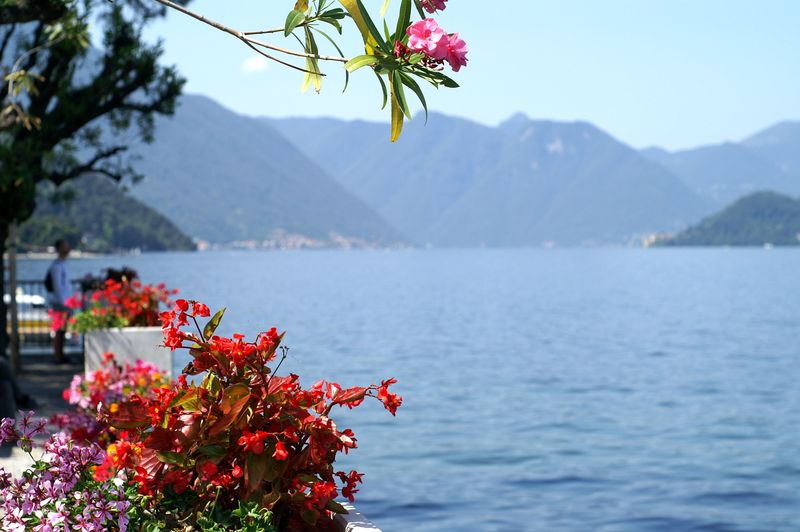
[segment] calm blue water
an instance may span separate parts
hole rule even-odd
[[[800,250],[584,250],[411,251],[395,252],[234,252],[150,255],[72,262],[75,276],[108,265],[130,264],[147,281],[162,280],[215,307],[228,306],[227,331],[252,333],[274,325],[287,329],[291,356],[286,369],[301,374],[308,385],[322,375],[350,386],[395,376],[406,402],[395,419],[374,403],[340,417],[340,424],[354,428],[361,446],[343,464],[367,472],[358,507],[386,531],[463,530],[800,530]],[[29,261],[21,270],[38,279],[45,265]]]

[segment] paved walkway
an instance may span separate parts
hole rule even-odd
[[[35,399],[38,405],[34,410],[37,416],[48,418],[53,414],[66,409],[69,405],[62,397],[63,390],[68,387],[74,375],[83,371],[83,359],[71,354],[74,364],[55,365],[51,363],[49,357],[23,357],[23,366],[21,374],[17,375],[17,381],[22,391]],[[5,445],[0,448],[0,467],[15,475],[19,475],[30,463],[30,457],[18,448]]]

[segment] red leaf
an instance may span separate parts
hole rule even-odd
[[[128,402],[120,403],[118,411],[112,417],[109,422],[113,427],[122,429],[139,428],[150,424],[150,420],[147,409],[140,401]]]
[[[362,400],[365,396],[368,388],[360,387],[353,387],[340,392],[337,394],[334,400],[334,404],[342,404],[354,402]]]
[[[173,431],[160,427],[156,427],[144,442],[145,447],[158,451],[172,451],[178,435]]]
[[[242,383],[229,386],[223,391],[222,398],[220,405],[223,415],[209,430],[209,435],[213,436],[220,433],[230,426],[243,409],[250,398],[250,392],[248,386]]]
[[[268,455],[264,454],[257,455],[250,453],[246,460],[245,477],[249,493],[256,491],[260,486],[267,472],[268,463],[270,459]]]

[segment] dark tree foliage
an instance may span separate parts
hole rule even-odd
[[[49,246],[58,238],[66,238],[73,247],[84,251],[104,253],[137,248],[144,251],[193,250],[195,246],[190,238],[184,234],[169,220],[138,200],[127,195],[124,190],[102,176],[86,175],[61,188],[73,193],[67,195],[62,192],[57,195],[50,184],[40,184],[36,210],[33,216],[19,227],[18,245],[21,250],[40,250]]]
[[[42,21],[49,22],[56,21],[67,14],[67,0],[0,0],[0,20],[4,23],[21,23],[35,21]]]
[[[16,123],[0,128],[0,251],[4,251],[10,223],[25,221],[34,212],[37,184],[48,181],[57,186],[87,173],[103,175],[116,181],[138,178],[130,160],[125,157],[126,144],[118,140],[121,133],[131,128],[146,141],[151,141],[155,114],[172,114],[183,83],[175,68],[160,66],[161,45],[144,43],[142,35],[143,26],[164,14],[164,9],[150,0],[52,0],[29,2],[22,0],[0,0],[0,74],[21,70],[35,76],[34,87],[15,99],[25,112],[36,119],[38,128]],[[91,25],[102,33],[102,46],[83,47],[77,39],[52,39],[53,24],[68,20],[73,25]],[[0,298],[0,354],[6,352],[6,311]],[[0,103],[3,108],[15,97],[6,82],[0,85]],[[0,275],[0,291],[4,288]]]

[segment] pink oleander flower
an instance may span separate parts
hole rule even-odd
[[[429,13],[433,13],[439,10],[444,10],[446,6],[446,0],[421,0],[422,7]]]
[[[438,60],[443,60],[447,57],[448,53],[449,36],[437,23],[434,19],[430,18],[415,22],[408,27],[407,32],[409,38],[408,47],[411,51],[423,53],[432,58]]]
[[[469,52],[468,47],[464,40],[460,38],[459,33],[454,33],[449,38],[447,50],[447,55],[446,59],[450,65],[454,72],[458,72],[462,66],[466,66],[468,61],[465,55]]]

